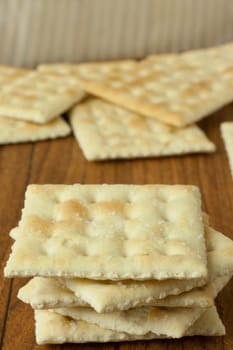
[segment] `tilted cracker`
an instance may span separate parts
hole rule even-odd
[[[26,120],[39,123],[45,123],[56,117],[58,115],[64,112],[81,99],[84,95],[84,93],[76,79],[71,76],[65,76],[53,73],[44,73],[36,71],[32,71],[25,74],[17,79],[13,80],[9,83],[1,90],[0,99],[0,115]]]
[[[155,334],[151,333],[144,335],[134,335],[123,332],[117,332],[102,328],[96,325],[88,323],[84,321],[76,321],[47,310],[35,310],[36,332],[36,340],[38,344],[52,344],[75,343],[98,342],[125,341],[141,340],[163,338]],[[219,317],[215,307],[211,307],[206,310],[194,324],[190,326],[185,335],[188,336],[198,335],[211,336],[220,336],[225,334],[225,329]]]
[[[6,144],[31,141],[36,141],[66,136],[70,134],[71,132],[70,126],[60,117],[58,117],[49,122],[45,124],[37,124],[26,121],[16,119],[7,117],[0,117],[0,144]]]
[[[108,312],[148,305],[170,307],[207,307],[213,304],[214,298],[220,290],[222,285],[225,285],[233,273],[233,242],[228,238],[219,232],[206,226],[207,256],[209,274],[210,278],[206,286],[195,288],[195,281],[191,280],[168,280],[158,281],[154,280],[137,282],[138,281],[124,281],[118,282],[86,280],[74,278],[54,279],[35,277],[19,290],[18,297],[23,301],[31,304],[33,308],[46,308],[80,306],[90,306],[98,312]]]
[[[137,308],[124,311],[119,311],[108,313],[98,313],[90,308],[78,308],[64,308],[56,309],[55,312],[79,321],[85,321],[89,323],[95,324],[101,327],[119,332],[125,332],[129,334],[144,335],[151,332],[159,336],[163,336],[175,338],[179,338],[183,336],[190,325],[194,323],[201,315],[205,309],[199,308],[167,308],[145,307]]]
[[[98,160],[120,158],[128,158],[175,155],[190,153],[207,152],[213,152],[216,146],[209,140],[198,126],[194,125],[183,128],[176,128],[159,122],[154,119],[145,117],[99,99],[94,98],[90,98],[75,107],[70,114],[70,121],[76,137],[84,153],[85,157],[89,160]]]
[[[88,280],[79,279],[74,281],[70,280],[45,277],[34,277],[24,286],[18,291],[18,298],[24,302],[30,304],[35,309],[42,309],[84,306],[94,307],[97,312],[109,312],[128,309],[134,307],[147,305],[173,307],[207,307],[213,305],[213,296],[211,288],[197,288],[193,289],[189,292],[181,292],[184,290],[191,289],[194,282],[189,280],[185,281],[181,284],[179,280],[175,280],[161,281],[160,296],[179,292],[183,294],[167,296],[161,299],[156,299],[156,293],[153,295],[153,290],[158,291],[157,282],[155,282],[153,287],[153,282],[148,283],[145,281],[139,283],[135,282],[123,282],[122,286],[118,286],[118,282],[110,284],[109,288],[103,288],[108,284],[101,281],[97,282],[91,281],[91,286],[86,288],[87,292],[82,299],[77,296],[80,290],[84,292],[86,283],[88,286]],[[110,298],[115,296],[117,292],[122,293],[121,297],[111,301]],[[93,291],[96,285],[96,293]],[[90,304],[86,301],[90,298]],[[128,291],[123,291],[123,285],[126,290]],[[100,294],[102,289],[104,294]],[[171,287],[169,291],[169,284]],[[132,293],[129,295],[130,290]],[[104,299],[107,299],[105,303]]]
[[[232,63],[233,49],[233,43],[209,49],[193,51],[181,54],[164,55],[151,58],[141,62],[135,67],[125,72],[119,68],[115,68],[108,72],[101,75],[90,77],[86,74],[80,74],[80,79],[83,89],[92,94],[103,98],[133,111],[169,124],[177,126],[183,126],[199,120],[233,100],[233,67]]]
[[[206,254],[201,207],[200,191],[196,186],[168,185],[76,185],[32,185],[28,187],[26,195],[25,206],[20,223],[21,233],[13,245],[13,249],[5,270],[6,276],[55,276],[118,280],[123,279],[139,279],[196,278],[207,278]]]
[[[232,176],[233,176],[233,122],[223,122],[220,127],[221,131],[221,134],[223,139],[229,162]]]

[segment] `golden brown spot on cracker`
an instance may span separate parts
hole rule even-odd
[[[87,211],[85,207],[80,202],[73,200],[68,200],[58,205],[57,212],[57,216],[59,220],[64,220],[73,219],[76,217],[81,217],[85,218],[87,215]]]

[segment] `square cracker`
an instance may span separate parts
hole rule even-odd
[[[52,344],[75,343],[98,342],[125,341],[141,340],[161,338],[166,338],[166,336],[162,337],[156,334],[152,333],[144,335],[134,335],[123,332],[118,332],[105,329],[93,324],[88,323],[84,321],[76,321],[50,311],[44,310],[35,310],[36,334],[36,340],[38,344]],[[187,336],[199,335],[210,336],[219,336],[225,334],[225,329],[219,317],[215,307],[211,307],[204,312],[197,321],[192,324],[187,330],[185,334]]]
[[[224,143],[228,158],[230,166],[232,176],[233,178],[233,122],[223,122],[220,127],[221,131],[221,133]]]
[[[71,76],[63,76],[59,74],[51,73],[45,73],[34,71],[25,74],[13,80],[1,88],[0,103],[0,115],[26,120],[39,123],[45,123],[56,117],[58,115],[64,112],[81,99],[84,95],[84,93],[76,79]]]
[[[65,287],[58,279],[39,277],[33,277],[24,287],[20,288],[17,297],[22,301],[31,305],[32,309],[52,309],[56,308],[91,307],[85,300],[78,298],[73,291]],[[198,288],[176,295],[169,295],[163,299],[149,300],[143,304],[140,304],[137,300],[135,303],[136,307],[150,305],[148,306],[167,307],[199,307],[204,308],[212,306],[214,302],[214,298],[220,291],[224,281],[224,286],[231,279],[232,275],[228,274],[217,278],[206,287]],[[116,303],[112,303],[111,307],[95,310],[97,312],[110,312],[123,310],[127,309],[128,300],[126,300],[126,305],[122,305],[122,303],[118,309]],[[143,290],[143,281],[142,286],[141,290]]]
[[[45,124],[37,124],[26,121],[16,119],[7,117],[0,117],[0,144],[6,144],[31,141],[36,141],[55,138],[60,137],[68,136],[71,132],[70,126],[60,117],[58,117],[51,121]]]
[[[12,253],[5,269],[6,276],[31,276],[78,277],[96,279],[108,279],[112,280],[129,279],[143,280],[147,279],[188,278],[204,278],[208,276],[200,193],[196,186],[176,185],[78,185],[30,185],[26,193],[25,206],[20,223],[20,234],[13,245]]]
[[[200,288],[195,288],[198,281],[192,280],[168,280],[158,281],[154,280],[137,282],[138,281],[127,281],[115,282],[65,278],[61,279],[44,278],[38,277],[34,278],[19,290],[18,297],[26,303],[30,303],[33,308],[50,308],[59,307],[88,306],[94,309],[98,312],[110,312],[148,305],[153,306],[176,307],[207,307],[213,304],[214,298],[220,290],[222,285],[225,285],[233,273],[233,242],[228,238],[213,229],[206,227],[207,255],[209,278],[208,284]]]
[[[233,100],[233,66],[232,62],[233,50],[233,43],[230,44],[203,50],[191,51],[181,54],[158,55],[141,62],[136,66],[126,72],[119,68],[114,68],[110,71],[95,75],[91,77],[85,73],[80,73],[80,81],[84,90],[97,96],[101,97],[128,109],[141,114],[175,126],[183,126],[199,120]]]
[[[85,157],[89,160],[98,160],[118,158],[130,158],[156,156],[163,156],[184,154],[188,153],[211,152],[215,151],[215,145],[208,139],[200,128],[195,125],[189,126],[185,128],[176,128],[159,122],[151,118],[145,117],[99,99],[93,98],[89,99],[78,105],[70,112],[70,121],[76,137],[84,153]]]

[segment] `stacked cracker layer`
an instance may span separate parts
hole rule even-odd
[[[70,127],[59,115],[68,111],[70,124],[86,158],[92,160],[178,155],[182,154],[215,151],[215,146],[198,126],[194,123],[233,100],[233,68],[232,63],[233,43],[218,47],[175,54],[158,55],[150,56],[141,61],[127,60],[111,62],[74,64],[42,64],[34,72],[4,66],[0,67],[0,122],[3,126],[0,136],[0,143],[31,141],[62,136],[70,134]]]
[[[33,277],[24,287],[19,290],[18,297],[35,308],[36,339],[39,344],[74,342],[100,342],[163,338],[177,338],[194,335],[225,335],[225,329],[218,315],[214,299],[233,275],[233,242],[228,238],[209,226],[207,215],[202,213],[200,193],[198,187],[176,185],[30,185],[27,190],[21,219],[17,227],[10,232],[15,241],[4,274],[9,277]]]

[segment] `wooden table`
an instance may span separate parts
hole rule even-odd
[[[9,230],[16,225],[19,219],[23,205],[24,192],[28,183],[58,183],[69,184],[76,183],[89,184],[93,183],[154,184],[194,184],[200,187],[203,197],[203,209],[209,213],[211,224],[220,231],[233,238],[233,184],[223,144],[220,136],[219,125],[221,121],[233,119],[233,105],[226,107],[200,123],[207,134],[217,145],[217,152],[210,155],[196,155],[139,160],[95,162],[87,162],[84,158],[78,145],[73,137],[51,141],[7,146],[0,147],[0,258],[1,265],[0,304],[0,341],[4,350],[58,349],[83,349],[128,350],[132,349],[169,350],[205,350],[233,350],[233,279],[217,299],[218,309],[227,330],[227,336],[210,338],[200,337],[186,338],[179,340],[159,340],[145,342],[77,345],[49,346],[35,346],[33,312],[29,306],[22,303],[16,297],[18,289],[26,282],[22,279],[15,279],[11,280],[2,278],[2,270],[9,255],[12,242],[8,235]]]

